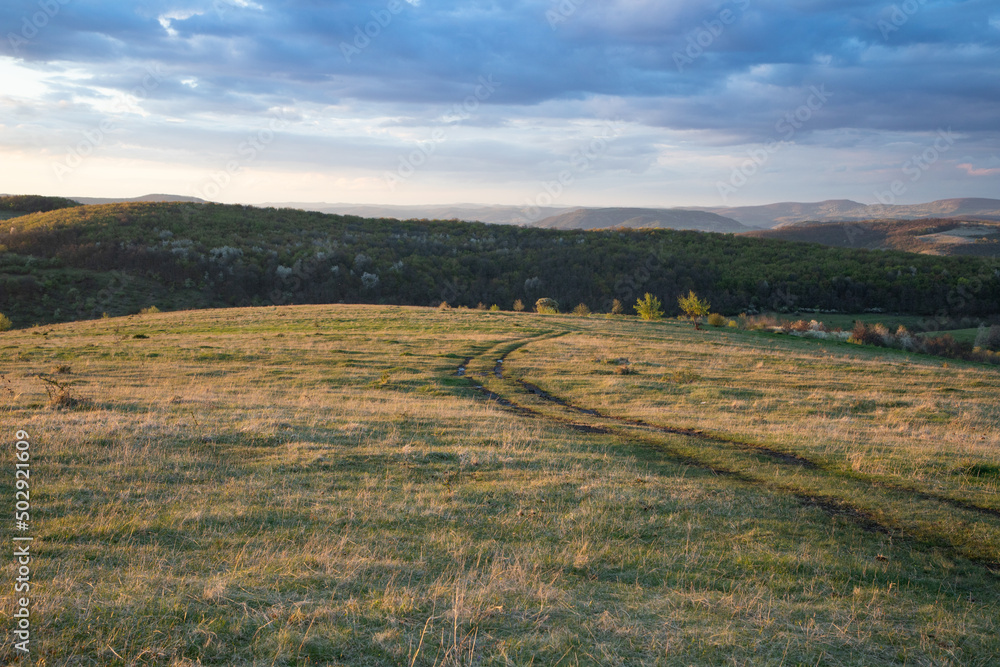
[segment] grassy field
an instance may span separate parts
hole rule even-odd
[[[149,314],[0,333],[0,389],[5,443],[21,428],[32,441],[33,584],[31,665],[995,665],[1000,650],[1000,379],[998,369],[889,350],[726,329],[699,331],[678,322],[388,307],[307,306]],[[3,619],[13,614],[15,563],[8,551],[1,561]],[[0,496],[14,498],[12,465],[5,462]],[[0,663],[16,660],[8,642],[0,650]]]

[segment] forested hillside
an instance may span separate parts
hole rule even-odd
[[[447,221],[367,219],[294,210],[191,203],[133,203],[69,208],[10,219],[0,233],[0,308],[17,326],[136,312],[153,304],[162,309],[297,303],[391,303],[407,305],[497,305],[508,309],[517,298],[530,305],[539,297],[555,297],[565,309],[584,302],[593,310],[608,310],[616,297],[628,306],[646,291],[661,296],[669,310],[676,307],[676,296],[692,289],[710,300],[715,311],[731,313],[757,309],[791,310],[803,307],[855,312],[875,308],[916,314],[985,315],[997,313],[1000,296],[1000,268],[995,260],[973,257],[932,257],[899,252],[869,251],[719,234],[664,230],[562,231]]]
[[[0,219],[4,219],[35,212],[46,212],[64,208],[79,206],[80,202],[60,197],[51,197],[35,195],[5,195],[0,197]]]
[[[761,238],[811,242],[843,247],[902,250],[921,254],[1000,256],[1000,222],[988,221],[964,221],[956,219],[932,219],[906,220],[902,219],[789,224],[775,229],[748,232],[747,235]]]

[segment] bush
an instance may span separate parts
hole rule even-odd
[[[151,306],[141,309],[140,312],[141,315],[155,314],[161,312],[155,305],[151,305]]]
[[[708,301],[700,299],[691,289],[687,297],[678,297],[678,303],[681,309],[694,323],[695,329],[699,329],[700,318],[709,313],[710,305]]]
[[[11,329],[13,325],[11,320],[4,314],[0,313],[0,331],[6,331]]]
[[[444,311],[449,310],[452,308],[451,307],[447,301],[443,301],[439,304],[438,309],[440,311]]]
[[[573,309],[573,315],[583,316],[591,315],[591,311],[587,305],[583,303],[581,303]]]
[[[663,317],[662,302],[656,297],[649,293],[646,293],[643,298],[638,300],[635,309],[639,316],[644,320],[655,320]]]
[[[975,347],[985,349],[1000,349],[1000,325],[993,325],[988,328],[984,324],[980,324],[975,341]]]
[[[499,312],[500,308],[497,304],[493,304],[490,308],[489,310],[492,312]]]
[[[707,317],[707,322],[710,326],[717,327],[723,327],[727,325],[727,319],[723,316],[717,313],[712,313]]]
[[[624,306],[619,299],[614,299],[612,303],[611,312],[612,315],[620,315],[624,314]]]
[[[535,307],[536,312],[544,314],[559,314],[559,305],[556,300],[549,298],[541,298],[536,301]]]
[[[777,318],[772,315],[757,315],[747,319],[747,328],[751,330],[767,330],[772,328],[781,326],[781,322]]]
[[[662,375],[662,380],[666,382],[672,382],[678,384],[688,384],[701,379],[700,375],[689,370],[679,370],[669,374]]]
[[[523,312],[525,309],[524,303],[521,299],[517,299],[513,304],[513,310],[516,312]]]
[[[870,325],[865,322],[859,320],[854,323],[848,342],[862,345],[883,346],[887,346],[885,335],[889,332],[882,324]]]
[[[938,337],[925,337],[923,343],[924,351],[928,354],[945,357],[954,358],[963,358],[965,354],[972,352],[971,346],[962,344],[958,341],[950,334],[945,334]]]

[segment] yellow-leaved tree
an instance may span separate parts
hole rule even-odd
[[[710,304],[705,300],[700,299],[691,289],[687,297],[679,297],[678,300],[679,305],[684,314],[692,320],[696,330],[700,328],[700,318],[708,314],[710,309]]]

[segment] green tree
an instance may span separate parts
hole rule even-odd
[[[686,297],[679,297],[678,300],[679,305],[684,314],[692,320],[696,330],[700,328],[700,318],[708,314],[710,309],[709,301],[700,299],[692,289]]]
[[[644,320],[654,320],[662,318],[664,313],[662,309],[662,302],[656,297],[649,293],[646,293],[643,298],[638,300],[635,309],[639,316]]]

